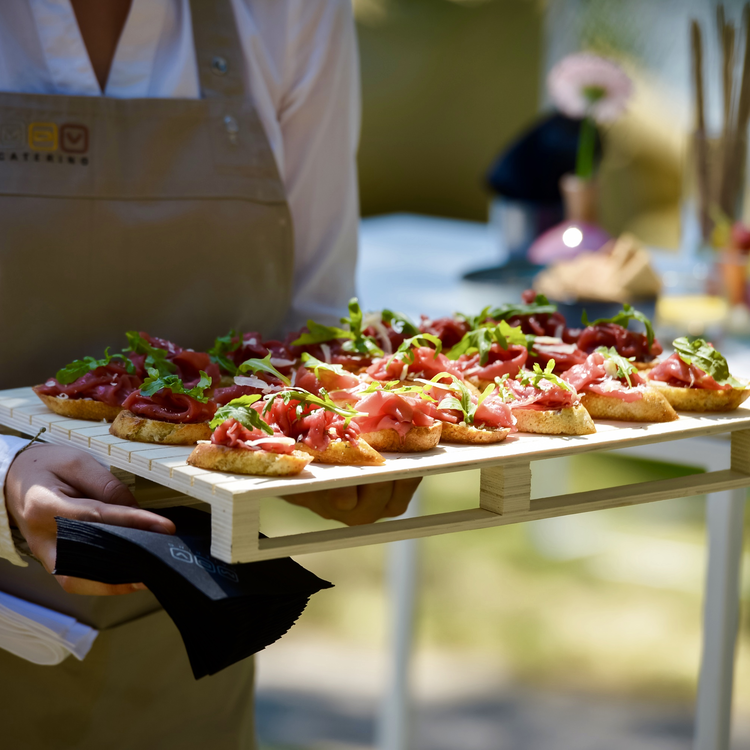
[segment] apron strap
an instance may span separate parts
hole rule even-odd
[[[201,93],[203,98],[227,97],[245,97],[243,72],[244,59],[231,0],[190,0],[193,33],[195,45]]]

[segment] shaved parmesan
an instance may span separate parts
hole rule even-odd
[[[331,364],[331,350],[329,345],[325,343],[321,343],[321,349],[324,356],[324,360],[327,364]]]

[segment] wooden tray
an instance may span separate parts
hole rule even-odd
[[[750,486],[750,408],[744,406],[728,414],[684,415],[677,422],[645,424],[597,421],[597,434],[582,436],[545,436],[515,433],[496,446],[441,446],[425,454],[388,454],[385,465],[377,467],[353,467],[312,464],[299,476],[285,479],[254,477],[213,472],[188,466],[185,460],[193,448],[164,446],[128,441],[109,435],[109,424],[69,419],[50,412],[28,388],[0,391],[0,424],[30,436],[45,427],[44,441],[72,445],[92,454],[133,487],[135,476],[144,477],[166,489],[160,492],[146,491],[136,497],[144,508],[206,502],[212,510],[212,555],[227,562],[244,562],[414,538],[733,489]],[[258,540],[260,498],[403,478],[480,468],[481,474],[478,508],[437,514]],[[723,471],[531,500],[531,461],[731,432],[731,468]]]

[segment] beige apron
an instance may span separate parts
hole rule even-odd
[[[289,304],[293,261],[292,226],[284,190],[266,135],[243,83],[244,61],[229,0],[190,0],[202,100],[132,100],[0,93],[0,389],[40,383],[59,366],[85,354],[100,356],[105,346],[124,346],[124,330],[141,329],[199,349],[232,327],[269,333],[278,328]],[[88,597],[65,594],[36,562],[23,570],[0,560],[0,589],[73,616],[102,630],[84,662],[69,658],[55,667],[36,666],[0,650],[0,736],[3,746],[87,750],[196,748],[218,750],[253,747],[252,659],[195,682],[177,630],[148,591],[122,597]]]

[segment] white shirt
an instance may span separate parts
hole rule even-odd
[[[294,225],[295,245],[294,302],[286,325],[296,327],[311,316],[323,321],[337,318],[354,292],[358,214],[356,159],[360,122],[359,70],[351,0],[231,0],[247,65],[246,79],[285,185]],[[27,93],[102,96],[69,0],[0,0],[0,91]],[[134,0],[115,54],[104,95],[111,97],[198,98],[199,84],[188,0]],[[9,544],[2,490],[9,460],[15,453],[8,439],[0,436],[0,557],[20,559]]]

